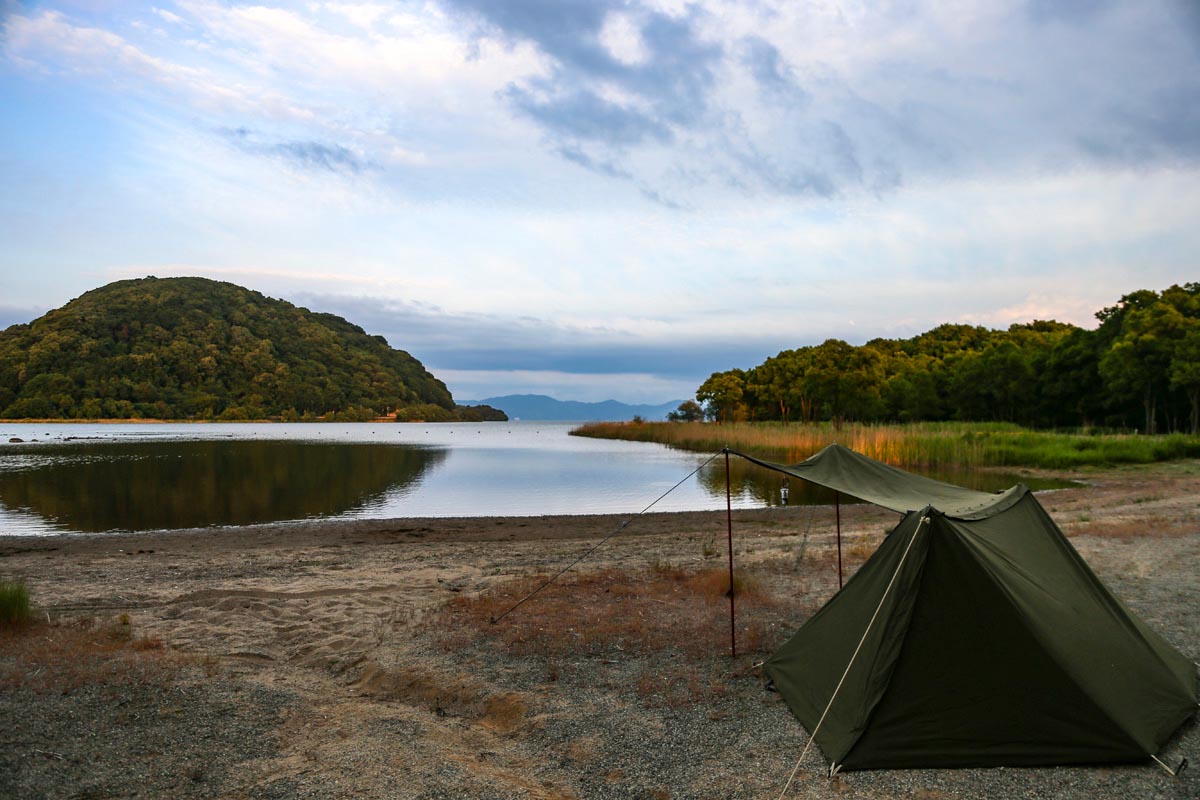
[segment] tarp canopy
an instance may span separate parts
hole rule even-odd
[[[759,465],[860,499],[902,514],[932,506],[945,515],[958,518],[983,518],[1014,503],[1023,489],[1018,486],[1000,494],[981,492],[910,473],[870,458],[838,444],[831,444],[803,462],[792,465],[777,464],[735,451],[730,452]]]
[[[1153,756],[1196,709],[1200,697],[1194,664],[1127,609],[1099,580],[1025,486],[993,496],[910,475],[839,447],[781,471],[896,510],[915,505],[844,587],[764,663],[764,670],[831,763],[845,769],[1026,765],[1136,761]]]

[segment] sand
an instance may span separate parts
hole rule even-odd
[[[126,614],[134,636],[162,640],[172,662],[168,679],[73,686],[67,690],[7,685],[0,692],[0,716],[13,720],[0,761],[0,797],[370,797],[389,798],[776,797],[807,737],[776,696],[764,691],[755,651],[729,659],[726,630],[714,630],[710,654],[639,653],[618,645],[606,654],[514,654],[487,636],[454,636],[444,609],[453,598],[471,597],[514,577],[553,571],[619,528],[628,516],[592,516],[323,522],[125,535],[0,538],[0,579],[25,579],[42,614],[63,625],[82,618],[104,626]],[[1079,474],[1085,485],[1039,495],[1079,551],[1114,592],[1184,653],[1199,658],[1200,462]],[[1200,797],[1196,770],[1173,779],[1154,764],[1042,769],[885,771],[822,778],[823,760],[810,754],[789,797]],[[815,608],[836,589],[832,508],[790,508],[734,512],[737,568]],[[700,570],[724,563],[725,514],[717,512],[644,515],[595,553],[580,569],[637,573],[652,569]],[[842,507],[847,570],[857,566],[897,517],[866,506]],[[1167,758],[1200,757],[1194,719],[1168,748]],[[670,686],[683,676],[704,686],[686,699]],[[13,668],[13,654],[0,653],[0,667]]]

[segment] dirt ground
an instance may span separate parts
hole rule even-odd
[[[808,737],[776,695],[765,690],[758,663],[838,588],[832,507],[734,512],[735,565],[749,588],[737,623],[742,652],[730,658],[727,607],[719,589],[704,597],[703,577],[726,569],[725,514],[704,512],[623,517],[484,518],[327,522],[107,536],[0,537],[0,579],[26,581],[42,622],[0,643],[0,797],[461,798],[777,798]],[[1200,659],[1200,461],[1082,473],[1080,487],[1039,494],[1042,503],[1113,592],[1183,653]],[[1154,763],[1092,767],[877,771],[825,777],[825,761],[814,748],[802,764],[788,797],[936,798],[979,797],[1200,797],[1198,769],[1173,778]],[[844,570],[849,575],[871,552],[898,517],[864,505],[841,507]],[[517,598],[527,576],[551,574],[617,530],[621,531],[564,579],[493,626],[485,619]],[[1195,717],[1162,754],[1169,764],[1200,757]],[[629,601],[620,620],[607,610],[614,597]],[[84,633],[103,644],[63,645]]]

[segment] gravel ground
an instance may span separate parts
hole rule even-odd
[[[0,578],[24,578],[41,608],[62,621],[83,617],[103,623],[126,613],[137,636],[160,637],[179,667],[126,682],[99,679],[57,690],[0,681],[0,798],[172,797],[201,798],[776,798],[806,741],[806,734],[776,695],[764,689],[755,651],[731,660],[716,645],[710,656],[615,647],[604,652],[518,655],[498,635],[458,630],[442,608],[453,598],[473,597],[513,577],[546,571],[572,558],[622,521],[608,517],[525,519],[401,520],[98,537],[0,538]],[[1112,591],[1183,653],[1200,657],[1200,506],[1200,462],[1088,473],[1086,486],[1041,495],[1043,503]],[[823,756],[811,751],[787,796],[807,798],[1200,798],[1200,768],[1172,778],[1152,763],[1108,766],[854,772],[828,780]],[[772,593],[800,597],[811,609],[835,589],[831,510],[785,509],[735,514],[736,562]],[[587,567],[631,575],[668,564],[689,571],[721,563],[711,552],[724,542],[724,514],[649,514],[596,554]],[[854,570],[895,519],[889,514],[857,505],[841,509],[848,568]],[[1169,763],[1200,756],[1200,730],[1193,716],[1164,751]],[[19,655],[0,646],[0,677]]]
[[[288,706],[297,702],[293,695],[239,682],[215,682],[202,675],[177,676],[168,681],[84,685],[74,689],[38,692],[27,688],[12,688],[0,693],[0,719],[5,720],[0,760],[0,797],[53,800],[60,798],[210,798],[236,795],[242,784],[237,768],[240,763],[274,754],[279,744],[276,731]]]

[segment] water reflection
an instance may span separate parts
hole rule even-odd
[[[9,510],[34,514],[56,528],[83,532],[130,531],[247,524],[338,515],[410,488],[447,456],[444,450],[390,445],[362,444],[351,446],[313,442],[240,440],[103,443],[6,448],[0,475],[0,503]]]
[[[718,456],[694,479],[683,480],[711,454],[688,453],[658,445],[568,436],[572,423],[402,425],[346,424],[310,425],[281,423],[113,426],[0,424],[0,534],[39,535],[59,531],[104,532],[247,524],[298,519],[636,513],[654,502],[654,511],[725,509],[724,459]],[[758,508],[780,504],[781,476],[733,456],[730,461],[734,508]],[[1016,475],[979,471],[931,474],[935,478],[985,491],[1006,488],[1023,479]],[[791,479],[789,505],[833,503],[832,492]],[[1024,479],[1034,489],[1068,484]]]

